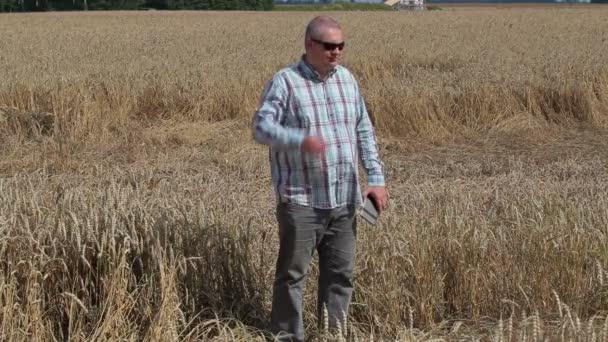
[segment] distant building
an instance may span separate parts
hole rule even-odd
[[[392,7],[397,10],[424,10],[425,8],[425,0],[385,0],[384,3],[385,4]]]

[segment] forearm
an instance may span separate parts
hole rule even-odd
[[[254,140],[259,143],[282,149],[296,149],[300,147],[304,138],[304,134],[299,129],[283,127],[271,119],[268,118],[261,114],[257,114],[252,125]]]
[[[367,173],[369,186],[385,186],[384,165],[380,159],[375,137],[373,125],[372,124],[364,102],[360,97],[359,114],[357,125],[357,141],[361,158],[361,162]]]
[[[262,95],[258,108],[254,114],[251,127],[254,140],[259,143],[271,146],[280,149],[284,149],[299,148],[304,138],[304,134],[298,128],[292,127],[285,127],[281,124],[287,114],[287,95],[285,87],[280,78],[275,78],[267,83]]]
[[[379,155],[375,140],[372,132],[367,131],[360,134],[358,141],[361,158],[361,162],[367,174],[368,186],[385,186],[384,167],[383,162],[379,159]]]

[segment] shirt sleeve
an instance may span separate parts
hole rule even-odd
[[[357,134],[357,142],[362,164],[367,173],[368,185],[371,186],[385,186],[384,165],[381,160],[380,161],[375,136],[374,129],[368,114],[365,103],[357,86],[358,108],[357,126],[356,130]]]
[[[284,127],[281,123],[287,114],[287,101],[288,95],[285,83],[279,76],[275,75],[271,80],[266,83],[262,95],[258,104],[258,108],[254,114],[252,121],[252,131],[254,140],[259,143],[271,146],[277,149],[296,149],[300,147],[304,138],[304,134],[300,129],[288,127]]]

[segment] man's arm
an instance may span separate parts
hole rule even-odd
[[[283,80],[276,75],[272,80],[268,81],[265,86],[257,109],[253,117],[251,126],[254,140],[259,143],[275,147],[281,149],[298,149],[303,143],[305,136],[299,129],[293,128],[283,127],[280,123],[287,114],[287,91]]]
[[[371,123],[363,98],[359,94],[359,110],[357,124],[357,142],[362,164],[367,172],[368,178],[368,186],[385,186],[384,170],[384,165],[379,158],[379,155],[375,139],[374,129]]]
[[[368,186],[365,191],[364,196],[371,195],[378,205],[378,210],[382,211],[386,209],[388,204],[388,195],[385,188],[384,165],[380,159],[375,138],[374,129],[368,114],[363,98],[357,88],[358,101],[357,138],[357,143],[362,164],[366,171],[368,176]]]

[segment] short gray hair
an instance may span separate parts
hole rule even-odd
[[[317,16],[311,20],[308,24],[306,28],[305,38],[313,38],[313,37],[317,38],[321,33],[323,29],[332,28],[341,30],[340,26],[335,19],[328,16]]]

